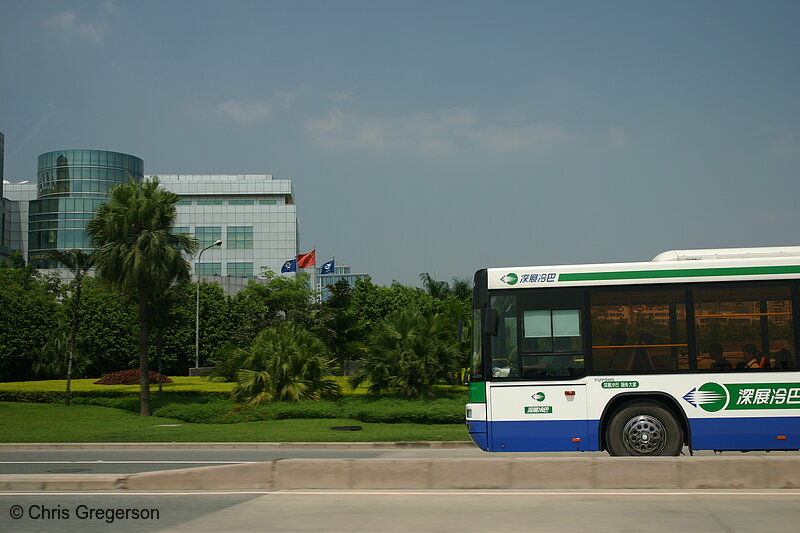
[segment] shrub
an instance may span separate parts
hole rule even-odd
[[[105,375],[99,380],[93,383],[100,385],[134,385],[140,383],[140,372],[137,368],[131,370],[121,371]],[[151,383],[172,383],[172,380],[167,376],[158,374],[157,372],[149,371],[149,378]]]

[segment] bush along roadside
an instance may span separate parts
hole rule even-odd
[[[303,419],[351,419],[363,422],[392,423],[449,424],[464,422],[464,399],[447,398],[424,401],[386,398],[378,399],[346,399],[335,401],[278,402],[255,406],[207,397],[175,397],[166,395],[160,398],[151,398],[152,415],[181,420],[192,423],[211,424],[220,424],[264,420]],[[74,403],[105,406],[138,412],[139,404],[136,398],[83,398],[75,398]]]
[[[32,403],[56,403],[63,402],[65,397],[65,391],[19,390],[0,390],[0,401]],[[138,406],[139,398],[138,391],[129,391],[116,389],[101,389],[97,390],[71,390],[71,397],[73,401],[79,399],[106,399],[125,398],[135,400]],[[230,399],[230,392],[224,391],[171,391],[167,394],[172,398],[200,398],[226,400]],[[151,395],[155,394],[155,388],[151,386]]]

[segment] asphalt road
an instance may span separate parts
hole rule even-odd
[[[247,449],[157,448],[143,449],[75,449],[3,450],[0,454],[0,474],[101,474],[112,473],[127,474],[141,472],[230,464],[268,461],[291,458],[345,458],[349,459],[370,458],[432,458],[509,457],[580,456],[584,457],[592,455],[607,456],[606,452],[517,453],[491,454],[475,448],[455,448],[451,449],[417,448],[400,449],[388,448],[341,449],[331,448],[313,448]],[[726,451],[725,456],[736,457],[763,455],[767,452],[751,452],[747,454]],[[772,455],[795,454],[799,452],[772,452]],[[697,455],[712,455],[713,452],[704,451]]]
[[[789,490],[763,491],[663,491],[378,491],[171,493],[0,493],[0,531],[19,532],[48,531],[113,532],[215,532],[224,531],[294,533],[393,533],[454,531],[468,533],[501,530],[505,533],[528,532],[670,532],[723,532],[794,531],[800,520],[800,491]],[[128,509],[129,518],[115,518],[108,510],[123,513]]]

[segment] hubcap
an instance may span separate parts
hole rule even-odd
[[[637,415],[626,423],[623,429],[623,442],[626,449],[634,455],[660,455],[666,445],[667,433],[662,423],[656,418],[650,415]]]

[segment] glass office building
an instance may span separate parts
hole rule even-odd
[[[87,221],[91,219],[98,205],[107,200],[108,190],[115,185],[133,180],[140,182],[143,177],[143,162],[140,158],[123,153],[95,150],[63,150],[45,153],[38,157],[37,174],[37,198],[31,201],[29,207],[28,248],[28,261],[38,268],[52,268],[57,265],[45,258],[49,250],[83,249],[89,253],[91,246],[85,230]]]
[[[350,273],[350,266],[344,265],[335,265],[333,273],[327,274],[323,274],[321,265],[316,268],[316,288],[321,302],[327,301],[331,296],[331,292],[330,287],[343,280],[347,282],[351,287],[355,287],[357,281],[370,279],[370,275],[365,273]]]
[[[234,293],[260,274],[262,266],[278,273],[284,262],[298,255],[298,221],[291,180],[274,178],[268,174],[193,175],[183,174],[157,174],[161,186],[179,196],[173,232],[193,234],[199,241],[198,251],[221,239],[223,246],[207,249],[202,256],[188,258],[194,276],[216,276],[226,292]],[[10,249],[18,249],[29,262],[40,269],[57,267],[45,257],[49,251],[75,248],[91,251],[85,228],[98,206],[108,199],[108,190],[116,184],[144,180],[142,159],[122,153],[93,150],[63,150],[42,154],[38,159],[37,183],[20,182],[6,185],[9,201]]]
[[[10,208],[10,202],[5,200],[3,193],[4,173],[4,135],[0,131],[0,260],[8,258],[10,253],[9,245],[10,241],[8,218],[8,212]]]

